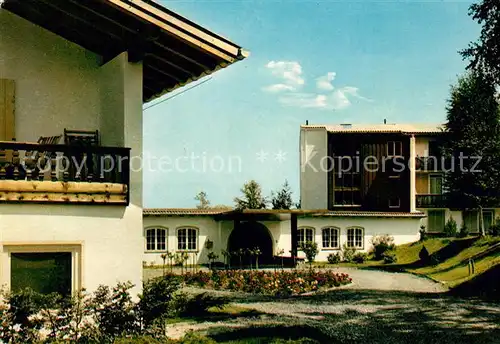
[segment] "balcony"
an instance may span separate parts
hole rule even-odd
[[[438,172],[443,171],[443,170],[446,165],[447,159],[443,157],[433,156],[429,157],[416,157],[415,160],[415,168],[417,172]]]
[[[416,196],[416,207],[419,208],[448,208],[449,206],[449,198],[447,194],[421,194]]]
[[[68,203],[91,204],[108,204],[127,205],[129,201],[130,167],[130,148],[90,146],[78,146],[58,144],[43,144],[0,141],[0,203]]]

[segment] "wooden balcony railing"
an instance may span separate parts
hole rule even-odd
[[[1,141],[0,146],[0,202],[21,202],[96,203],[128,204],[130,176],[130,148],[90,146],[54,145]]]
[[[419,208],[448,208],[450,205],[449,198],[447,194],[421,194],[416,196],[416,207]]]

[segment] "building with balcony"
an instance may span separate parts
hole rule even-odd
[[[338,252],[344,245],[363,251],[370,250],[373,236],[387,234],[394,237],[396,245],[418,240],[421,226],[425,226],[427,232],[438,234],[443,231],[446,221],[452,217],[460,228],[463,224],[473,233],[479,231],[479,215],[476,210],[453,207],[443,185],[444,173],[449,164],[440,154],[444,135],[441,124],[388,124],[374,125],[341,124],[337,125],[303,125],[300,129],[300,191],[301,209],[285,211],[261,210],[229,211],[225,210],[167,209],[145,209],[144,214],[145,235],[144,250],[144,262],[159,264],[161,252],[189,251],[195,262],[207,262],[206,255],[212,250],[221,257],[222,249],[231,251],[259,246],[269,259],[282,249],[285,255],[302,255],[297,249],[303,241],[315,241],[320,251],[316,260],[324,261],[330,253]],[[484,217],[486,230],[495,220],[499,209],[484,209]]]
[[[57,291],[67,294],[83,287],[93,291],[100,284],[113,285],[120,281],[132,281],[138,290],[142,286],[143,234],[142,168],[131,168],[131,163],[142,160],[142,104],[242,59],[247,55],[240,47],[223,38],[151,1],[94,0],[90,1],[4,0],[0,2],[0,284],[14,290],[30,287],[43,292]]]

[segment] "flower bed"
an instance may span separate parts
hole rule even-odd
[[[294,295],[318,290],[320,288],[340,287],[339,286],[351,283],[352,279],[346,274],[342,273],[335,273],[331,271],[310,271],[304,270],[282,271],[273,272],[265,271],[225,270],[222,271],[187,273],[183,276],[184,281],[187,285],[191,285],[219,290],[228,290],[279,296]]]

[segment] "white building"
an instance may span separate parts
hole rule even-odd
[[[131,157],[142,157],[142,107],[144,102],[150,101],[176,88],[244,58],[245,54],[240,47],[151,1],[134,0],[130,5],[118,0],[80,1],[26,1],[4,0],[0,2],[0,285],[16,289],[28,286],[43,292],[58,291],[67,293],[82,288],[93,290],[100,284],[113,285],[120,281],[131,281],[140,289],[142,282],[143,240],[142,171],[130,168]]]
[[[444,135],[439,124],[417,125],[413,124],[343,125],[305,125],[300,128],[300,188],[301,210],[283,211],[261,210],[246,210],[242,212],[222,210],[170,209],[144,209],[144,263],[161,264],[160,254],[164,252],[192,251],[199,263],[207,263],[206,255],[210,251],[216,252],[222,262],[221,250],[234,251],[241,247],[261,247],[270,258],[282,249],[287,257],[304,241],[316,241],[320,252],[316,260],[325,261],[330,253],[339,251],[344,244],[362,251],[370,250],[373,236],[387,234],[393,236],[397,245],[418,240],[422,225],[428,233],[435,234],[442,232],[446,221],[452,217],[460,228],[464,223],[471,233],[480,231],[478,211],[453,208],[443,187],[443,174],[438,147]],[[498,209],[484,209],[485,228],[489,227],[497,217]],[[350,159],[352,166],[347,166]],[[186,246],[185,241],[192,243]]]

